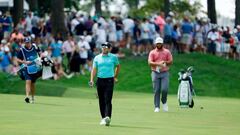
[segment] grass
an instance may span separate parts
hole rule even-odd
[[[174,62],[170,70],[170,86],[169,93],[175,95],[176,95],[178,87],[178,76],[177,74],[180,69],[185,68],[189,66],[194,66],[195,70],[193,77],[195,90],[197,95],[203,96],[226,97],[240,98],[240,71],[239,73],[240,65],[240,61],[227,60],[213,56],[194,53],[192,54],[188,54],[174,55]],[[152,87],[150,75],[150,68],[147,63],[147,58],[141,57],[130,57],[120,60],[121,66],[121,70],[119,76],[119,83],[115,85],[115,88],[120,91],[127,91],[141,93],[152,93]],[[68,80],[64,79],[57,81],[49,80],[51,81],[41,81],[41,80],[37,82],[38,93],[36,93],[40,95],[53,96],[62,96],[65,92],[70,93],[69,88],[88,88],[89,74],[85,76],[79,76]],[[0,93],[17,94],[24,94],[24,82],[20,81],[19,77],[7,77],[6,75],[0,74],[0,87],[1,85]]]
[[[37,83],[36,100],[36,104],[25,104],[23,101],[25,91],[24,88],[24,82],[17,77],[10,76],[0,73],[0,94],[0,103],[1,107],[0,116],[0,135],[75,135],[79,134],[88,135],[147,135],[160,135],[158,134],[179,135],[240,135],[240,107],[240,80],[240,63],[236,61],[227,60],[209,55],[194,54],[174,55],[174,63],[171,67],[170,72],[170,95],[168,99],[169,113],[162,112],[158,113],[153,113],[153,99],[150,74],[150,68],[147,64],[147,59],[142,57],[131,57],[120,60],[121,64],[121,71],[119,75],[119,82],[115,85],[115,89],[113,101],[113,117],[111,127],[103,127],[99,125],[100,117],[98,106],[98,102],[95,96],[95,89],[90,89],[88,86],[89,75],[74,77],[71,79],[62,79],[58,81],[49,80],[45,81],[39,80]],[[176,95],[178,85],[177,74],[180,69],[191,65],[195,67],[195,72],[193,75],[195,90],[198,96],[195,100],[195,107],[192,109],[183,109],[179,108]]]
[[[98,102],[94,94],[95,93],[93,89],[71,89],[79,92],[80,98],[69,98],[67,93],[62,97],[36,96],[36,104],[25,104],[23,101],[24,96],[16,95],[0,94],[1,109],[0,114],[0,135],[7,135],[65,135],[69,134],[74,135],[80,134],[89,135],[136,135],[156,135],[160,134],[177,135],[190,135],[194,134],[199,135],[224,135],[228,134],[235,135],[239,135],[240,131],[239,127],[240,115],[240,99],[219,98],[205,97],[199,97],[195,99],[196,106],[192,109],[182,109],[178,107],[176,96],[169,96],[168,100],[169,108],[169,113],[161,112],[157,113],[153,113],[152,94],[146,93],[142,93],[115,91],[113,101],[113,115],[111,127],[99,126],[100,116],[98,108]],[[202,109],[199,107],[205,107]]]

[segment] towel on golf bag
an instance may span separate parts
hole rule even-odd
[[[43,80],[49,79],[49,78],[53,77],[52,68],[51,66],[43,66],[42,77]]]

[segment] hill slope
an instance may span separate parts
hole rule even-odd
[[[170,70],[170,87],[169,94],[176,94],[177,92],[178,83],[177,79],[178,77],[177,73],[181,68],[185,68],[189,66],[194,66],[195,70],[193,77],[194,85],[197,95],[206,96],[227,97],[231,97],[240,98],[240,71],[239,73],[240,65],[240,61],[227,60],[213,56],[209,55],[197,54],[184,54],[180,55],[174,55],[174,62]],[[130,58],[120,59],[121,69],[119,77],[119,82],[115,86],[115,90],[120,91],[128,91],[137,92],[152,93],[152,87],[150,75],[150,68],[147,63],[147,58],[143,57],[128,57]],[[75,88],[79,88],[80,91],[83,88],[88,88],[87,83],[89,79],[89,73],[85,76],[81,76],[70,79],[62,79],[58,81],[48,80],[50,81],[43,81],[41,80],[37,82],[37,94],[41,95],[54,96],[63,96],[65,92],[70,96],[75,96],[77,92]],[[18,78],[14,77],[9,77],[3,74],[0,74],[0,93],[24,94],[24,82]]]

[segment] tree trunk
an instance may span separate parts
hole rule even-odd
[[[164,0],[164,9],[165,17],[167,17],[170,10],[170,1],[168,0]]]
[[[37,11],[38,11],[38,0],[28,0],[30,11],[34,11],[32,12]]]
[[[95,0],[95,15],[101,16],[102,15],[101,4],[101,0]]]
[[[238,25],[240,25],[240,0],[235,0],[235,7],[236,5],[235,12],[235,23],[236,27]]]
[[[215,0],[207,0],[207,5],[208,17],[210,18],[211,22],[211,23],[216,24],[217,24],[216,7],[215,9]]]
[[[23,16],[23,0],[14,0],[13,14],[13,18],[14,26],[16,26],[19,21]]]
[[[64,6],[64,0],[51,0],[51,16],[52,32],[53,36],[55,36],[59,33],[60,34],[64,37],[66,37],[67,33],[67,31],[65,23]]]

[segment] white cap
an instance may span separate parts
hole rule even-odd
[[[237,29],[240,29],[240,25],[237,25]]]
[[[31,39],[35,39],[36,36],[34,35],[36,34],[32,34],[30,35]]]
[[[154,44],[159,44],[157,43],[163,44],[163,39],[161,37],[157,37],[155,40]]]
[[[171,11],[169,13],[169,17],[170,16],[172,17],[176,15]]]
[[[1,44],[6,44],[8,42],[4,39],[2,39],[1,42]]]

